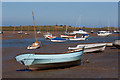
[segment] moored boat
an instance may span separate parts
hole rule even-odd
[[[69,40],[74,41],[85,40],[86,38],[82,36],[83,37],[78,37],[77,39],[76,35],[74,38],[69,38]]]
[[[82,34],[82,36],[80,37],[76,37],[76,34],[74,38],[69,38],[69,40],[73,41],[86,40],[86,38],[90,35],[86,34]]]
[[[110,36],[108,35],[113,34],[108,31],[98,31],[97,35],[100,36],[104,36],[102,37],[106,36]]]
[[[115,46],[115,47],[120,49],[120,40],[116,40],[113,42],[113,46]]]
[[[64,39],[62,38],[56,37],[56,38],[51,39],[51,42],[64,42],[68,39]]]
[[[31,45],[26,48],[28,49],[36,49],[40,47],[40,42],[36,42]]]
[[[37,34],[40,34],[42,32],[38,31],[37,30]]]
[[[46,39],[50,39],[47,37],[50,36],[52,37],[52,34],[48,32],[44,34],[44,36]]]
[[[31,45],[26,48],[29,49],[35,49],[39,48],[41,44],[39,44],[41,43],[37,41],[37,38],[35,25],[34,17],[34,13],[32,12],[33,19],[34,27],[35,36],[36,42],[35,42]]]
[[[79,31],[73,31],[73,33],[78,34],[89,34],[87,32],[82,30],[83,29],[79,29]]]
[[[22,31],[18,31],[18,34],[22,34],[23,32]]]
[[[92,31],[91,29],[91,33],[94,33],[93,29]]]
[[[32,70],[43,69],[53,68],[60,67],[64,67],[76,65],[79,65],[82,57],[83,51],[83,49],[79,50],[81,51],[75,51],[77,52],[71,51],[63,53],[36,53],[32,54],[28,53],[21,54],[15,57],[17,61],[18,62],[26,66],[30,69]]]
[[[0,31],[0,34],[3,34],[3,31]]]
[[[52,39],[56,38],[56,36],[48,36],[47,39]]]
[[[80,44],[76,46],[78,47],[68,47],[69,50],[77,50],[77,51],[82,49],[80,48],[84,46],[84,53],[93,52],[100,51],[104,51],[105,47],[106,47],[106,43],[95,43],[91,44]]]

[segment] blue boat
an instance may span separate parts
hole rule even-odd
[[[51,38],[51,42],[65,42],[67,40],[62,38],[57,37],[52,39]]]
[[[28,53],[21,54],[15,57],[18,62],[26,66],[31,70],[45,69],[49,68],[64,67],[68,66],[79,65],[80,63],[83,52],[83,48],[82,47],[80,51],[76,51],[75,53],[75,51],[71,51],[63,53],[36,53],[32,54]]]

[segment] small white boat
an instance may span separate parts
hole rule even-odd
[[[113,42],[113,46],[114,46],[120,49],[120,40],[116,40]]]
[[[82,37],[78,38],[71,38],[68,40],[75,41],[85,40],[87,38],[83,38]]]
[[[93,29],[92,31],[91,29],[91,33],[94,33]]]
[[[108,31],[98,31],[97,35],[100,36],[110,36],[108,35],[113,34]]]
[[[0,34],[3,34],[2,30],[1,32],[0,30]]]
[[[68,47],[69,50],[75,50],[73,51],[77,50],[78,51],[82,49],[80,48],[84,46],[84,53],[92,52],[99,51],[104,51],[105,47],[106,47],[106,43],[94,43],[92,44],[80,44],[76,46],[78,47]]]
[[[48,36],[47,39],[52,39],[56,38],[56,36]]]
[[[36,49],[40,47],[40,42],[36,42],[31,45],[26,48],[28,49]]]
[[[20,31],[19,30],[18,34],[22,34],[24,32]]]
[[[38,31],[37,30],[37,34],[40,34],[42,32]]]
[[[81,29],[78,30],[80,31],[73,31],[73,33],[78,34],[89,34]]]
[[[57,37],[52,39],[51,38],[51,42],[65,42],[67,40],[62,38]]]
[[[24,65],[30,69],[31,70],[45,69],[52,68],[64,67],[71,66],[80,65],[81,57],[82,59],[83,49],[80,50],[82,51],[75,51],[77,52],[71,51],[63,53],[36,53],[32,54],[28,53],[24,54],[21,54],[15,57],[17,61],[18,62]]]
[[[44,33],[44,37],[47,39],[49,39],[48,36],[51,36],[52,38],[52,33],[51,35],[48,31],[45,35]]]
[[[120,31],[118,30],[114,30],[114,33],[120,33]]]
[[[69,40],[73,41],[86,40],[86,38],[90,35],[86,34],[83,34],[82,37],[78,37],[77,39],[76,34],[74,38],[69,38]]]
[[[69,40],[74,41],[85,40],[87,38],[83,37],[84,36],[77,38],[76,36],[73,38],[69,38]]]
[[[28,35],[27,31],[25,34],[26,35]]]

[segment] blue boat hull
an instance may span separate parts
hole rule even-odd
[[[83,51],[79,51],[79,52],[66,53],[62,54],[64,53],[60,54],[24,54],[16,56],[16,60],[20,63],[24,65],[29,67],[29,68],[33,70],[36,69],[43,69],[52,68],[61,67],[65,67],[69,66],[76,65],[80,64],[80,61],[82,57]]]

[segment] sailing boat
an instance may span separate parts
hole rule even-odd
[[[33,19],[34,27],[35,36],[36,42],[35,42],[31,45],[26,48],[28,49],[36,49],[40,47],[40,42],[37,41],[37,38],[35,25],[34,17],[34,13],[32,12]]]
[[[66,26],[66,30],[65,34],[60,35],[62,39],[63,38],[74,38],[76,36],[74,34],[70,33],[68,33],[67,28],[67,24]]]

